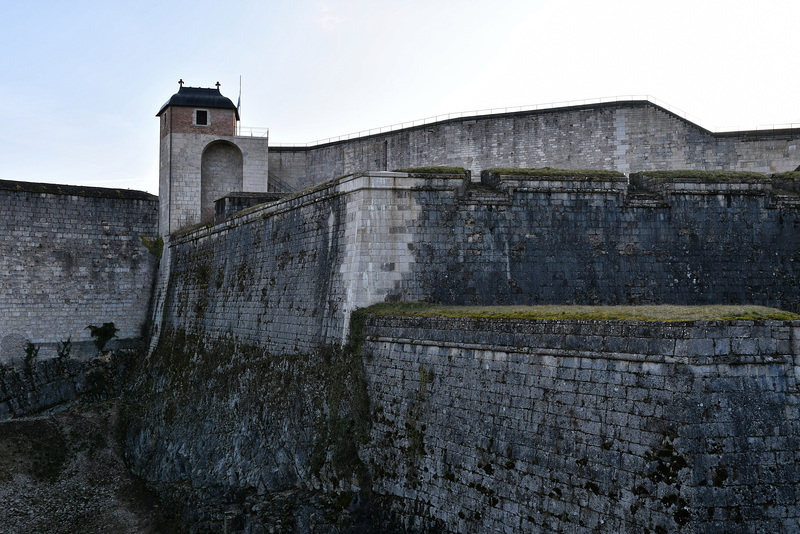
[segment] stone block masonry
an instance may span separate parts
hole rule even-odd
[[[126,437],[134,470],[199,522],[220,501],[240,508],[245,525],[269,525],[288,515],[263,504],[286,490],[359,494],[368,478],[383,507],[394,509],[410,531],[637,532],[796,531],[799,506],[797,500],[797,323],[752,323],[490,322],[443,319],[369,319],[361,366],[348,362],[332,370],[353,310],[386,300],[489,304],[580,303],[748,303],[793,308],[798,300],[798,210],[793,195],[773,189],[771,181],[675,179],[633,191],[624,175],[608,174],[529,176],[487,172],[483,184],[470,184],[467,175],[373,172],[347,176],[236,214],[223,223],[171,236],[153,313],[154,349],[135,389],[142,411]],[[354,441],[356,405],[369,406],[371,431],[364,443]],[[356,451],[370,477],[348,462]]]
[[[160,141],[160,175],[159,193],[160,217],[159,226],[161,234],[165,236],[192,225],[213,220],[214,201],[230,193],[246,191],[253,192],[266,192],[268,188],[268,138],[259,138],[192,133],[173,133]]]
[[[415,202],[416,190],[436,190],[447,196],[465,184],[463,175],[410,176],[406,173],[385,173],[378,172],[350,176],[244,211],[223,224],[205,228],[171,238],[169,248],[171,264],[163,317],[165,330],[185,329],[213,339],[229,336],[236,342],[268,347],[274,351],[310,351],[322,343],[341,344],[344,340],[349,314],[354,309],[397,297],[397,289],[414,261],[413,229],[418,223],[420,212]],[[161,314],[153,322],[160,323]]]
[[[0,185],[0,308],[3,318],[0,328],[2,347],[0,361],[23,358],[26,340],[42,346],[39,357],[55,356],[55,343],[71,338],[77,351],[82,345],[95,352],[87,326],[113,322],[120,329],[117,335],[120,340],[140,339],[144,335],[150,298],[158,260],[143,243],[142,237],[153,238],[157,236],[158,201],[154,195],[133,191],[2,181]]]
[[[458,304],[758,304],[797,311],[800,300],[800,212],[795,204],[772,191],[770,182],[701,181],[672,183],[657,200],[632,194],[623,176],[599,177],[564,176],[538,177],[487,174],[485,186],[469,186],[466,176],[376,172],[345,177],[243,212],[224,223],[171,238],[171,271],[163,317],[168,328],[194,330],[214,338],[231,335],[244,343],[271,346],[273,350],[310,350],[320,343],[343,342],[350,311],[379,302],[398,300]],[[160,325],[161,313],[152,319]]]
[[[485,185],[471,187],[464,197],[421,191],[414,196],[420,211],[420,223],[411,229],[416,254],[410,271],[397,287],[410,300],[466,305],[509,304],[758,304],[800,311],[800,212],[795,195],[774,189],[769,179],[694,179],[672,178],[652,187],[654,192],[631,189],[624,177],[505,175],[485,172]]]
[[[82,360],[71,358],[54,358],[32,362],[30,366],[18,367],[0,366],[0,421],[35,414],[44,410],[75,401],[79,398],[99,400],[119,395],[126,387],[130,378],[130,369],[137,366],[142,354],[140,349],[119,349],[106,353],[101,357]]]
[[[360,451],[373,476],[373,492],[392,498],[396,511],[414,525],[444,524],[447,532],[471,533],[486,532],[797,532],[800,527],[798,394],[796,363],[800,322],[725,322],[657,323],[576,321],[542,321],[369,317],[362,351],[374,417],[370,443]]]
[[[269,168],[275,179],[301,189],[340,175],[369,169],[388,170],[431,165],[458,166],[470,169],[476,179],[482,169],[494,167],[544,167],[615,170],[624,173],[664,169],[735,170],[768,173],[793,171],[800,166],[800,129],[747,132],[713,133],[647,101],[630,101],[453,119],[368,136],[306,147],[270,147]]]

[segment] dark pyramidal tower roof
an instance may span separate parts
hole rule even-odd
[[[160,116],[167,107],[174,106],[225,109],[233,109],[236,114],[236,119],[239,120],[238,110],[231,100],[220,93],[219,88],[211,88],[185,87],[181,86],[178,92],[171,97],[161,108],[156,116]]]

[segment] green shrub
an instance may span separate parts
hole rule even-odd
[[[25,356],[23,360],[26,368],[31,369],[34,365],[38,357],[39,347],[35,345],[28,339],[25,349]]]
[[[91,335],[94,339],[94,342],[99,351],[103,350],[107,342],[114,338],[119,330],[114,324],[113,322],[106,322],[102,326],[88,325],[86,329],[90,330]]]
[[[68,359],[70,355],[71,351],[71,336],[65,340],[57,343],[57,354],[60,359]]]
[[[155,238],[149,238],[143,235],[140,238],[143,244],[154,257],[161,259],[163,252],[164,242],[162,236],[158,236]]]

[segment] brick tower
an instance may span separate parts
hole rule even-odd
[[[183,228],[199,223],[211,222],[214,217],[214,201],[232,192],[267,192],[268,170],[268,137],[244,137],[235,135],[239,116],[237,108],[230,99],[221,94],[218,82],[215,88],[185,87],[181,79],[179,90],[161,108],[157,114],[160,121],[160,160],[159,183],[160,216],[159,221],[160,233],[165,236]]]

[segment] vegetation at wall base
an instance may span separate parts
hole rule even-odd
[[[39,347],[34,344],[29,340],[26,344],[25,351],[25,355],[23,359],[24,364],[26,369],[30,370],[34,365],[37,359],[38,359]]]
[[[365,308],[363,313],[380,316],[410,316],[466,318],[480,318],[504,320],[571,320],[616,321],[684,322],[703,321],[726,321],[745,320],[752,321],[775,320],[783,321],[792,320],[800,320],[800,315],[785,311],[761,306],[715,305],[684,306],[674,305],[614,306],[547,305],[525,306],[450,306],[422,303],[382,303]]]
[[[153,256],[160,260],[162,256],[164,244],[163,237],[160,235],[154,238],[150,238],[146,236],[142,235],[140,238],[143,244]]]
[[[71,336],[67,336],[69,337],[65,340],[61,341],[57,343],[57,354],[60,359],[69,359],[72,349],[72,345]]]

